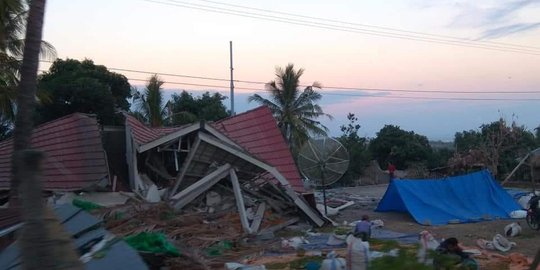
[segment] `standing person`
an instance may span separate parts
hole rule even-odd
[[[361,221],[356,224],[354,232],[354,236],[358,238],[361,238],[363,242],[368,241],[368,240],[371,236],[371,227],[372,223],[371,222],[368,215],[363,215]]]
[[[388,162],[388,166],[387,168],[389,173],[390,179],[391,182],[395,177],[395,174],[396,168],[394,164],[390,162]]]

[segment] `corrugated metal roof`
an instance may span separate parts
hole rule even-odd
[[[78,190],[92,185],[108,174],[105,152],[102,145],[100,130],[96,119],[84,114],[76,113],[46,123],[35,128],[32,135],[32,146],[47,153],[43,168],[44,190]],[[10,189],[11,169],[11,159],[13,143],[13,139],[11,138],[0,143],[0,190],[6,190]]]
[[[289,182],[294,190],[298,192],[305,192],[302,180],[289,148],[286,143],[269,108],[264,106],[252,110],[227,118],[211,124],[215,128],[241,146],[247,151],[259,159],[269,164],[277,169]]]
[[[65,204],[57,207],[54,209],[60,223],[64,228],[66,232],[72,235],[73,239],[73,243],[78,249],[97,239],[101,239],[111,233],[101,228],[102,221],[87,213],[83,210],[69,204]],[[104,251],[102,257],[92,259],[84,265],[85,269],[93,270],[108,269],[117,269],[146,270],[148,268],[136,250],[133,249],[122,240],[118,241],[112,241],[108,243],[112,244]],[[0,252],[0,269],[22,269],[20,251],[17,241]]]
[[[129,126],[131,128],[133,136],[138,145],[142,145],[148,143],[173,132],[180,130],[183,127],[170,127],[152,128],[145,125],[134,117],[128,114],[124,114],[126,119],[126,126]]]
[[[18,224],[21,222],[22,218],[20,214],[20,209],[18,208],[2,208],[4,209],[0,209],[0,231],[1,231],[10,227]]]

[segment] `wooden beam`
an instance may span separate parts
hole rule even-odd
[[[288,226],[298,222],[300,219],[297,217],[295,217],[283,223],[272,226],[261,231],[261,232],[257,234],[260,235],[264,234],[268,232],[274,232],[282,229]]]
[[[236,173],[234,169],[230,169],[230,179],[232,183],[234,193],[236,201],[236,204],[238,209],[242,227],[246,233],[251,234],[252,232],[248,222],[247,215],[240,186]]]
[[[251,229],[251,233],[254,234],[258,231],[262,221],[264,215],[265,209],[266,211],[266,206],[265,202],[262,202],[259,206],[252,222],[250,229]]]
[[[192,148],[182,165],[181,169],[176,178],[174,187],[173,188],[170,193],[171,196],[174,196],[179,187],[187,172],[188,168],[192,161],[200,144],[201,140],[197,137],[194,144]]]
[[[506,183],[513,175],[519,168],[521,166],[522,166],[529,157],[530,155],[530,153],[528,153],[518,164],[510,173],[504,180],[501,184],[501,186],[504,186]]]
[[[246,153],[240,149],[231,146],[223,143],[215,139],[208,135],[203,133],[199,133],[198,135],[201,140],[212,145],[217,147],[234,155],[270,173],[278,180],[285,190],[286,193],[292,200],[317,226],[321,226],[325,223],[318,213],[313,209],[292,190],[289,183],[283,175],[275,168],[257,159]]]
[[[226,164],[221,166],[217,169],[201,179],[175,195],[170,198],[171,200],[175,200],[173,203],[175,209],[180,209],[182,208],[218,182],[225,177],[230,174],[231,164]]]
[[[166,135],[155,140],[140,146],[138,150],[140,154],[141,153],[169,142],[177,139],[192,132],[199,130],[201,128],[201,124],[197,123],[191,125],[181,129],[177,131]]]

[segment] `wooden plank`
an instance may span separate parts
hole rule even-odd
[[[174,196],[178,189],[187,172],[188,168],[192,161],[200,144],[201,140],[197,137],[194,144],[192,148],[182,165],[181,169],[176,178],[175,184],[173,188],[170,193],[171,196]]]
[[[195,131],[199,130],[202,126],[198,123],[196,123],[191,125],[174,132],[166,135],[155,140],[140,146],[139,148],[139,152],[141,153],[151,149],[170,142],[175,140],[183,136]]]
[[[278,180],[285,190],[285,192],[293,201],[311,220],[314,223],[318,226],[322,226],[325,222],[321,218],[319,214],[313,209],[292,190],[289,183],[283,175],[275,168],[251,156],[236,148],[223,143],[213,138],[209,135],[203,133],[199,133],[199,138],[205,142],[212,145],[217,147],[250,163],[270,173]]]
[[[300,219],[297,217],[295,217],[283,223],[272,226],[261,231],[258,235],[261,235],[270,232],[274,232],[282,229],[288,226],[298,222]]]
[[[247,215],[240,186],[236,173],[234,169],[230,169],[230,179],[232,183],[234,193],[236,201],[236,204],[238,209],[242,227],[246,233],[251,234],[252,232],[248,222]]]
[[[501,184],[501,186],[504,186],[506,183],[511,177],[519,168],[521,166],[522,166],[529,157],[530,155],[530,153],[528,153],[518,164],[510,173],[504,180]]]
[[[227,164],[221,166],[214,171],[175,195],[170,198],[172,200],[176,200],[173,205],[176,209],[180,209],[192,201],[204,192],[210,188],[226,176],[229,175],[229,170],[231,169],[231,165],[227,163]]]
[[[258,231],[262,221],[264,215],[265,209],[266,211],[266,206],[265,202],[262,202],[259,206],[253,220],[250,229],[251,227],[251,231],[253,234],[257,232]]]

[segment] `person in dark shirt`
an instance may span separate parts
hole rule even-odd
[[[461,265],[466,267],[466,269],[478,269],[476,261],[470,257],[470,255],[464,252],[460,246],[458,240],[453,237],[445,240],[437,247],[436,251],[439,256],[435,257],[434,262],[435,269],[455,269],[451,267],[453,267],[456,265]]]
[[[361,241],[368,241],[371,236],[371,226],[372,224],[367,215],[363,215],[361,221],[356,224],[354,232],[354,236],[363,240]]]

